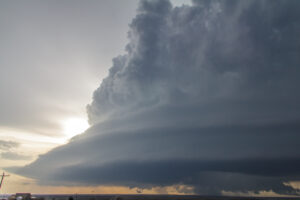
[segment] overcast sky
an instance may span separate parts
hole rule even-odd
[[[299,30],[300,4],[298,0],[196,1],[183,5],[182,1],[152,0],[137,1],[56,1],[2,2],[1,11],[1,60],[0,141],[1,159],[5,168],[22,176],[31,178],[31,191],[48,187],[50,192],[79,190],[113,191],[155,193],[191,193],[215,195],[300,195],[300,109],[299,105],[300,49]]]

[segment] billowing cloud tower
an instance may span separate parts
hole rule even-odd
[[[136,15],[131,24],[128,35],[129,39],[125,55],[114,58],[108,75],[94,93],[92,102],[87,108],[91,128],[83,134],[74,138],[66,145],[59,147],[44,155],[31,164],[18,170],[19,173],[38,179],[45,183],[66,184],[73,182],[84,185],[118,185],[143,188],[157,186],[182,185],[192,186],[197,194],[219,194],[223,191],[242,192],[271,191],[282,194],[296,194],[300,191],[288,185],[289,181],[300,181],[300,89],[300,38],[300,2],[296,0],[251,0],[247,1],[229,0],[224,1],[210,0],[193,1],[193,5],[189,6],[173,7],[168,0],[141,1]]]

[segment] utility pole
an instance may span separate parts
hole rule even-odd
[[[1,176],[0,189],[1,189],[3,183],[4,177],[10,176],[6,174],[5,173],[4,171],[2,175],[0,175]]]

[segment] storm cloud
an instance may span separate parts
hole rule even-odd
[[[92,102],[87,108],[90,123],[92,127],[83,134],[75,137],[67,144],[59,147],[40,157],[29,165],[17,170],[18,173],[35,178],[44,184],[118,185],[143,188],[181,184],[193,186],[197,194],[219,194],[223,191],[244,192],[273,191],[280,194],[296,194],[300,192],[283,183],[300,180],[300,94],[299,90],[300,64],[300,2],[296,0],[251,0],[247,1],[229,0],[224,1],[210,0],[193,1],[193,5],[189,6],[173,7],[168,0],[149,1],[141,0],[136,16],[131,23],[128,35],[129,42],[126,48],[126,54],[114,58],[108,75],[94,93]]]

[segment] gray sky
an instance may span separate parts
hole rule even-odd
[[[1,100],[0,104],[1,108],[0,125],[4,127],[11,127],[41,134],[59,134],[60,126],[58,121],[67,116],[74,117],[84,117],[85,106],[91,99],[92,92],[102,80],[111,64],[111,58],[115,55],[122,53],[127,40],[128,23],[134,15],[137,1],[131,1],[120,7],[118,1],[90,1],[84,4],[80,1],[36,1],[19,2],[15,1],[2,1],[1,6],[1,39],[0,83]]]

